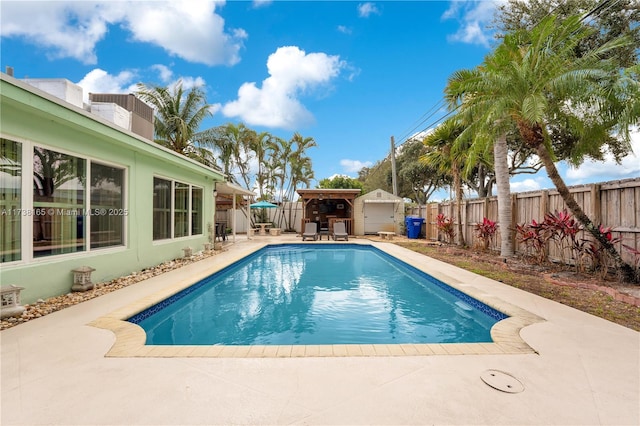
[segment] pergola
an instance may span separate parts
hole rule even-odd
[[[305,222],[314,222],[318,223],[320,229],[326,229],[329,233],[333,228],[333,224],[338,221],[345,222],[348,234],[353,235],[354,204],[354,200],[360,193],[361,189],[298,189],[297,191],[302,201],[303,207],[302,230]]]
[[[257,195],[253,192],[245,189],[235,184],[228,182],[217,182],[215,187],[214,198],[214,202],[218,195],[223,195],[230,196],[232,203],[232,211],[235,212],[236,208],[236,195],[254,197]],[[235,243],[236,231],[236,218],[234,213],[231,218],[232,222],[231,225],[233,231],[232,236]],[[249,219],[250,216],[250,209],[251,199],[247,202],[245,202],[246,214]]]

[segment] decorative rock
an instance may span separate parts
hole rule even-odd
[[[188,259],[177,259],[173,261],[168,261],[149,268],[145,268],[144,271],[132,272],[131,275],[117,278],[100,284],[99,288],[94,291],[86,292],[72,292],[42,300],[24,306],[25,310],[20,317],[3,318],[0,322],[0,330],[10,328],[31,320],[60,310],[125,287],[153,276],[159,275],[189,264],[200,259],[216,255],[218,252],[211,251],[204,253],[200,253]]]

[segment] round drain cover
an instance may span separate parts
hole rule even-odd
[[[498,390],[509,393],[519,393],[524,391],[524,386],[520,381],[510,374],[499,370],[490,369],[482,373],[480,377],[486,384]]]

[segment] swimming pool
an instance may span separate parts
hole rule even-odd
[[[490,330],[493,325],[508,316],[373,247],[353,244],[287,244],[266,247],[128,319],[145,330],[147,345],[282,345],[491,342]]]

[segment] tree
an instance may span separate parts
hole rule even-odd
[[[255,131],[247,127],[242,123],[237,124],[229,123],[228,124],[211,129],[201,133],[198,137],[202,140],[206,140],[208,144],[212,145],[218,154],[218,158],[222,163],[224,173],[234,182],[238,182],[238,178],[241,179],[246,189],[251,189],[253,176],[250,172],[250,163],[254,155],[257,148],[256,143],[258,136]]]
[[[286,200],[293,201],[295,197],[295,191],[300,184],[304,184],[308,187],[314,176],[311,159],[306,154],[307,149],[318,145],[312,137],[305,137],[296,132],[289,142],[290,146],[294,148],[289,159],[289,170],[288,174],[289,178],[289,183],[286,191],[284,195]],[[289,207],[289,218],[287,224],[287,229],[292,229],[292,205],[290,202]]]
[[[621,67],[629,67],[638,62],[638,57],[640,53],[637,48],[640,44],[640,9],[636,0],[509,0],[498,5],[498,12],[494,21],[495,27],[499,30],[498,37],[503,38],[505,34],[523,30],[531,30],[545,18],[551,15],[555,16],[558,22],[577,15],[582,15],[587,18],[583,22],[596,30],[579,40],[574,54],[580,57],[612,40],[624,35],[630,36],[633,42],[628,45],[604,54],[604,58],[616,57]]]
[[[631,41],[627,45],[601,52],[601,59],[615,59],[620,67],[631,67],[638,63],[640,40],[640,8],[635,0],[509,0],[498,6],[498,12],[494,23],[500,32],[498,36],[502,39],[506,33],[532,29],[548,16],[553,15],[559,23],[570,17],[581,15],[583,24],[593,29],[578,41],[572,53],[579,59],[608,42],[626,35]],[[607,145],[607,150],[601,149],[599,145],[593,149],[585,151],[585,145],[580,143],[580,135],[574,134],[569,125],[559,117],[547,117],[547,129],[553,150],[558,160],[568,159],[577,166],[587,158],[597,161],[603,160],[605,153],[611,153],[617,162],[630,153],[629,145],[622,140],[611,135],[603,135],[603,146]]]
[[[419,204],[426,204],[433,193],[437,190],[450,184],[450,173],[446,172],[444,173],[438,168],[420,161],[420,158],[429,152],[421,140],[413,138],[402,144],[396,161],[398,172],[398,195],[402,197],[409,198]]]
[[[368,168],[366,167],[361,169],[358,173],[358,180],[363,183],[363,193],[367,193],[379,188],[392,193],[391,164],[390,159],[385,159],[377,162],[372,167]]]
[[[462,132],[463,128],[455,115],[453,118],[449,118],[439,125],[429,134],[424,138],[423,143],[428,149],[428,153],[420,158],[420,161],[436,167],[440,173],[445,173],[449,170],[453,175],[453,185],[456,196],[456,202],[458,229],[458,244],[464,247],[465,243],[462,221],[461,207],[463,198],[462,177],[464,166],[466,160],[464,150],[459,149],[459,145],[455,145],[456,140]]]
[[[201,162],[212,167],[214,160],[207,140],[198,140],[198,130],[203,120],[211,115],[210,106],[206,102],[204,92],[197,87],[185,92],[182,81],[178,81],[173,87],[147,86],[141,83],[137,85],[138,89],[136,93],[140,98],[151,105],[155,111],[155,120],[154,124],[155,142],[171,150]]]
[[[474,152],[484,144],[476,142],[492,137],[501,142],[511,124],[515,124],[525,145],[536,153],[544,165],[548,175],[572,213],[615,260],[618,269],[626,279],[632,279],[635,273],[632,267],[626,264],[610,242],[591,221],[574,199],[555,166],[548,123],[554,121],[562,121],[576,138],[573,153],[576,159],[602,147],[606,136],[616,137],[624,145],[629,146],[629,126],[638,123],[640,95],[637,77],[637,67],[621,72],[613,55],[605,60],[605,54],[628,43],[625,39],[615,40],[576,58],[576,49],[580,42],[594,30],[582,24],[580,16],[569,17],[559,24],[554,16],[548,16],[530,31],[520,31],[506,35],[503,41],[479,68],[469,74],[455,92],[465,95],[460,105],[461,113],[474,124],[464,130],[474,135]],[[502,174],[496,169],[497,177]]]
[[[325,178],[320,181],[317,187],[324,189],[363,189],[363,184],[359,181],[348,176],[341,175],[337,175],[330,178]]]
[[[262,132],[255,137],[252,143],[251,149],[254,151],[256,158],[258,168],[255,179],[255,182],[259,192],[259,199],[263,200],[269,179],[267,163],[268,159],[267,155],[268,153],[267,149],[273,136],[267,132]]]

